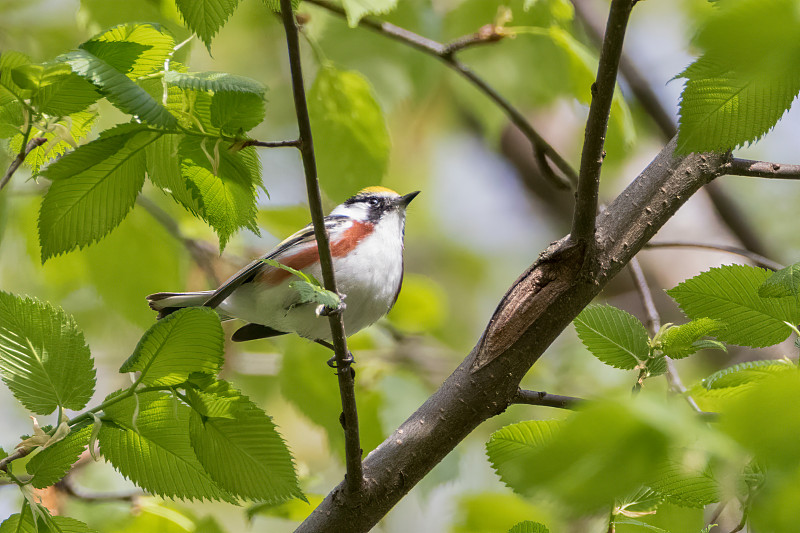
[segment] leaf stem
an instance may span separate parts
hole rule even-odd
[[[305,92],[300,55],[298,31],[291,0],[281,0],[281,16],[286,34],[294,100],[299,132],[299,147],[303,163],[309,204],[318,250],[324,285],[327,290],[338,295],[329,240],[324,223],[324,216],[318,180],[311,127]],[[352,494],[359,494],[363,486],[363,471],[357,412],[354,387],[354,374],[351,370],[349,354],[343,320],[341,312],[333,312],[328,315],[331,330],[341,399],[343,410],[343,423],[345,432],[346,478],[346,490]]]
[[[20,151],[12,162],[4,175],[0,181],[0,191],[7,185],[13,175],[19,168],[31,151],[47,142],[47,139],[43,137],[35,137],[29,141],[29,137],[32,129],[32,122],[30,122],[23,136]]]
[[[564,409],[573,410],[587,401],[581,398],[575,397],[552,394],[542,391],[525,390],[519,389],[515,397],[509,404],[515,404],[536,405]]]

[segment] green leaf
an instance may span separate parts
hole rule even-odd
[[[310,116],[313,133],[321,187],[335,201],[343,200],[362,188],[380,183],[388,167],[390,148],[390,140],[383,113],[368,82],[360,73],[353,71],[342,71],[330,66],[325,66],[320,69],[308,95]]]
[[[183,403],[175,401],[171,395],[148,391],[108,406],[105,411],[107,417],[99,433],[99,445],[104,457],[124,476],[145,490],[163,497],[196,499],[223,500],[234,503],[234,498],[218,486],[199,462],[190,444],[189,431],[189,420],[191,409]]]
[[[647,371],[650,376],[657,376],[666,373],[667,369],[667,363],[665,357],[656,357],[648,359],[645,363],[645,367]]]
[[[209,308],[201,307],[181,309],[156,322],[143,336],[133,353],[121,367],[120,372],[141,372],[141,382],[146,385],[175,385],[185,382],[191,373],[198,372],[216,375],[223,363],[224,337],[219,317],[215,311]]]
[[[343,0],[342,4],[346,12],[348,23],[350,27],[356,27],[361,19],[367,15],[380,15],[385,14],[391,11],[396,7],[398,0]]]
[[[84,49],[79,49],[60,56],[57,60],[69,65],[73,72],[95,85],[106,98],[120,110],[152,125],[168,128],[177,128],[177,121],[174,116],[143,89],[124,74],[102,59]]]
[[[549,533],[549,529],[541,523],[530,521],[525,521],[517,524],[510,529],[508,533]]]
[[[701,471],[683,464],[679,461],[669,460],[655,470],[653,481],[649,482],[648,486],[664,496],[671,502],[680,506],[702,508],[707,505],[720,501],[720,486],[708,469]]]
[[[120,223],[134,204],[137,195],[143,186],[145,166],[144,149],[162,135],[135,124],[126,124],[103,132],[98,139],[77,149],[49,166],[42,174],[53,182],[42,203],[39,219],[39,232],[43,262],[51,257],[95,242],[107,234]]]
[[[706,317],[718,320],[726,324],[728,328],[717,333],[717,338],[725,343],[754,347],[769,346],[783,341],[790,335],[791,329],[783,322],[800,323],[800,303],[793,298],[779,298],[763,299],[758,296],[758,288],[772,274],[768,271],[755,267],[740,265],[728,265],[710,270],[683,282],[667,292],[679,305],[686,315],[693,319]]]
[[[648,356],[649,350],[648,345],[649,339],[646,329],[638,319],[623,310],[607,305],[590,305],[583,310],[574,321],[575,326],[578,336],[590,352],[601,361],[616,368],[627,369],[632,369],[638,364],[638,360],[645,360]]]
[[[47,523],[39,519],[34,524],[34,519],[28,505],[25,505],[23,512],[12,515],[0,524],[0,533],[99,533],[95,530],[90,528],[84,523],[72,518],[63,516],[50,516],[45,509]]]
[[[759,296],[766,298],[777,298],[791,296],[798,298],[800,295],[799,286],[800,288],[800,263],[795,263],[775,272],[769,277],[759,286],[758,291]]]
[[[216,93],[222,92],[245,93],[264,96],[266,88],[263,84],[250,78],[222,72],[180,72],[173,69],[164,73],[164,79],[169,85],[184,89],[189,89],[197,91]]]
[[[12,72],[12,76],[20,85],[31,91],[30,102],[33,108],[40,112],[56,117],[70,115],[83,111],[90,105],[99,99],[100,95],[92,84],[77,75],[66,64],[49,62],[42,64],[29,64],[15,68]]]
[[[0,371],[6,384],[14,395],[28,410],[41,415],[51,414],[58,406],[78,411],[84,407],[94,392],[95,372],[89,350],[82,334],[74,320],[61,309],[31,298],[23,298],[0,291]]]
[[[725,329],[725,324],[718,320],[707,318],[700,318],[679,326],[672,326],[666,329],[660,336],[660,346],[664,354],[672,358],[682,358],[692,354],[702,347],[716,347],[716,345],[700,345],[696,344],[702,337],[709,336]]]
[[[165,65],[165,61],[172,56],[175,43],[173,37],[161,25],[150,23],[127,23],[115,26],[94,37],[80,46],[113,66],[132,80],[163,70]]]
[[[314,303],[322,305],[327,308],[332,309],[336,309],[340,303],[340,299],[338,295],[319,286],[302,280],[296,280],[289,283],[290,288],[294,289],[299,294],[299,304],[310,303]]]
[[[0,56],[0,106],[4,105],[10,102],[15,101],[23,100],[26,95],[21,87],[13,80],[12,73],[14,69],[30,63],[30,59],[25,55],[21,53],[13,51],[4,51]]]
[[[755,141],[768,132],[788,109],[800,89],[800,72],[791,67],[800,61],[800,45],[795,38],[800,31],[800,15],[794,0],[778,0],[765,4],[756,0],[741,0],[721,3],[695,38],[704,54],[678,76],[687,79],[680,103],[680,128],[677,149],[682,152],[705,151],[723,151]]]
[[[46,131],[35,131],[35,136],[46,138],[46,142],[30,151],[25,160],[25,164],[30,167],[33,174],[39,173],[43,165],[67,152],[71,148],[77,148],[79,141],[87,136],[98,118],[98,114],[93,112],[79,112],[48,124]],[[23,135],[19,133],[11,139],[9,146],[12,151],[18,153],[22,149]]]
[[[229,239],[238,229],[245,227],[258,234],[258,228],[255,221],[256,210],[255,180],[261,177],[253,176],[242,154],[250,148],[236,152],[229,152],[226,145],[203,138],[187,137],[180,142],[179,153],[183,175],[199,193],[199,198],[203,206],[203,218],[218,234],[220,241],[220,249],[223,250]]]
[[[256,94],[241,92],[219,92],[213,95],[211,106],[211,123],[225,133],[237,134],[252,129],[263,121],[265,112],[264,97]]]
[[[190,422],[190,437],[199,461],[222,488],[242,498],[278,503],[293,498],[305,499],[299,488],[292,457],[282,438],[269,417],[246,397],[230,388],[225,395],[237,398],[240,406],[232,413],[233,417],[205,417],[193,410]]]
[[[703,384],[707,390],[720,389],[732,387],[737,387],[758,382],[784,372],[792,370],[796,370],[796,366],[788,360],[758,360],[738,364],[718,371],[703,380]]]
[[[201,416],[207,418],[221,418],[236,419],[236,413],[243,408],[243,404],[241,400],[241,396],[237,394],[230,394],[230,387],[228,383],[215,380],[213,384],[201,390],[192,388],[186,389],[186,399],[188,404]]]
[[[239,0],[176,0],[176,4],[186,25],[190,29],[203,41],[210,53],[212,39],[237,7]]]
[[[486,451],[489,461],[505,483],[517,492],[525,493],[527,485],[525,478],[528,473],[520,471],[515,471],[514,467],[506,467],[531,456],[553,441],[555,435],[564,426],[562,421],[546,420],[548,421],[526,421],[509,425],[493,433],[486,445]]]
[[[78,459],[89,443],[93,426],[89,425],[73,431],[62,440],[42,450],[31,458],[26,465],[27,472],[32,475],[31,484],[37,488],[44,488],[54,484],[64,477],[71,467]]]
[[[281,13],[280,3],[281,4],[280,0],[264,0],[265,5],[272,11],[277,14]],[[301,1],[302,0],[292,0],[291,5],[292,3],[292,10],[296,11]]]
[[[203,206],[199,199],[200,194],[193,182],[184,178],[181,173],[181,163],[177,156],[179,143],[184,136],[174,135],[164,135],[152,143],[146,148],[146,161],[147,175],[150,181],[165,192],[171,195],[174,200],[195,216],[200,216],[203,212]]]

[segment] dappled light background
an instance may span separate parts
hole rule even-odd
[[[407,212],[405,286],[389,318],[350,338],[357,363],[357,389],[364,453],[374,448],[436,389],[474,346],[503,293],[549,243],[565,235],[572,215],[570,194],[549,188],[533,160],[531,148],[492,102],[434,58],[361,28],[349,28],[345,21],[313,5],[300,4],[306,18],[303,45],[305,76],[309,87],[322,60],[366,76],[386,117],[392,147],[386,175],[357,176],[356,183],[381,184],[402,193],[423,191]],[[142,205],[149,202],[177,222],[180,233],[205,250],[220,281],[309,221],[300,156],[294,148],[260,148],[264,188],[259,197],[260,237],[243,229],[219,255],[215,233],[150,184],[146,185],[139,203],[121,225],[102,242],[41,263],[35,223],[46,180],[34,181],[27,170],[20,171],[0,196],[0,290],[30,295],[63,307],[82,327],[99,371],[94,404],[131,380],[116,371],[155,318],[143,298],[151,292],[213,289],[186,247]],[[249,518],[254,531],[289,532],[344,475],[339,392],[324,349],[298,338],[285,337],[227,346],[224,376],[266,409],[293,451],[310,505],[297,501],[261,511]],[[484,445],[491,432],[516,420],[561,418],[560,410],[514,405],[465,440],[389,514],[376,531],[432,533],[504,531],[520,520],[542,520],[554,531],[588,531],[592,524],[567,520],[548,503],[524,499],[503,486],[486,461]],[[515,105],[577,169],[592,73],[539,34],[523,34],[461,52],[460,58]],[[18,50],[41,62],[69,50],[101,30],[122,22],[161,22],[179,42],[189,37],[171,0],[0,0],[0,51]],[[208,52],[197,39],[187,42],[176,57],[193,71],[224,71],[253,78],[268,86],[266,120],[250,134],[261,141],[296,137],[283,27],[260,0],[243,0]],[[670,114],[675,116],[683,81],[673,78],[693,59],[692,33],[713,5],[703,0],[638,2],[624,47]],[[469,33],[510,13],[509,27],[559,27],[596,52],[567,0],[541,1],[525,12],[522,0],[403,0],[385,19],[442,43]],[[799,260],[800,238],[794,222],[800,187],[790,181],[724,177],[718,179],[757,231],[771,259],[786,264]],[[213,517],[225,531],[244,531],[248,518],[241,507],[145,499],[132,517],[129,504],[62,501],[63,511],[102,531],[190,531],[175,511]],[[611,393],[627,394],[637,376],[606,367],[587,353],[569,327],[525,378],[525,388],[590,398]],[[601,193],[609,201],[633,179],[667,142],[623,81],[620,85],[627,104],[613,107]],[[642,252],[639,256],[665,322],[681,321],[680,311],[663,291],[713,265],[745,261],[739,257],[708,251],[669,249]],[[738,245],[703,193],[691,199],[654,239]],[[765,140],[736,152],[743,157],[800,164],[796,143],[800,128],[796,105]],[[5,387],[0,387],[0,446],[9,451],[31,427],[30,420]],[[94,492],[125,492],[135,489],[108,465],[87,460],[72,476],[78,485]],[[723,366],[764,355],[735,351],[706,353],[677,365],[687,385]],[[644,309],[625,270],[601,297],[642,318]],[[321,169],[328,210],[344,198],[337,182],[350,178],[328,175]],[[18,490],[0,485],[0,520],[19,509]],[[129,119],[103,102],[99,130]],[[607,2],[581,2],[604,22]],[[667,392],[663,379],[652,379],[646,387]],[[687,510],[684,524],[693,528],[699,517]],[[771,349],[770,357],[789,355],[789,350]],[[4,168],[11,159],[5,152],[0,157]]]

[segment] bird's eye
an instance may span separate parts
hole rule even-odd
[[[374,198],[370,198],[367,202],[370,207],[377,207],[380,203],[378,199]]]

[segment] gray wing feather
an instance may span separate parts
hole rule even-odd
[[[277,245],[274,249],[258,259],[254,260],[232,276],[217,289],[212,294],[203,305],[207,307],[216,308],[240,286],[251,281],[263,271],[274,268],[262,261],[266,259],[275,259],[280,257],[288,250],[296,246],[315,241],[313,226],[309,224]],[[325,227],[330,232],[339,228],[349,221],[349,217],[341,216],[327,216],[325,220]]]

